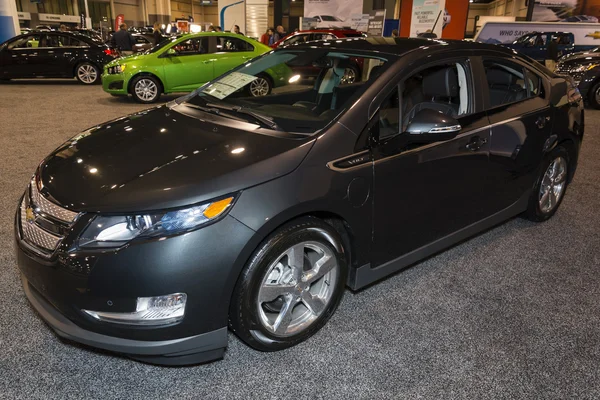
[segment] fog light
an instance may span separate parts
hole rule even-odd
[[[186,293],[176,293],[170,295],[151,297],[143,297],[137,298],[136,311],[131,313],[123,313],[105,312],[86,310],[81,310],[98,320],[107,322],[136,325],[161,325],[168,324],[180,321],[184,316],[187,297]]]

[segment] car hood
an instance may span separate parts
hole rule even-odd
[[[574,53],[561,57],[562,58],[558,61],[562,64],[572,65],[581,64],[587,64],[600,62],[600,53],[586,52],[578,52]]]
[[[129,62],[137,61],[142,60],[142,61],[148,58],[149,54],[135,54],[127,56],[121,57],[120,57],[112,61],[108,64],[107,63],[107,67],[110,67],[118,65]]]
[[[44,159],[38,168],[37,177],[53,201],[75,211],[103,212],[134,212],[179,207],[202,202],[223,195],[236,192],[289,173],[299,165],[314,143],[312,138],[265,130],[254,124],[208,114],[181,104],[172,107],[162,106],[125,117],[94,127],[69,140]]]

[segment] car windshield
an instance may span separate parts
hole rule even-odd
[[[535,35],[528,34],[530,35],[526,35],[522,36],[516,40],[515,41],[514,43],[517,44],[524,44],[528,42],[532,37],[533,36],[537,36],[534,34]]]
[[[323,21],[341,21],[340,19],[333,16],[325,15],[321,17]]]
[[[368,55],[335,51],[315,47],[304,49],[287,49],[274,51],[253,60],[229,72],[201,87],[191,94],[177,101],[186,105],[226,117],[258,124],[266,128],[300,134],[312,134],[322,129],[351,104],[387,66],[387,60],[379,55]]]

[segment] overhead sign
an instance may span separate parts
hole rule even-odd
[[[385,19],[386,10],[385,9],[381,10],[374,10],[370,12],[369,17],[367,32],[368,36],[383,36],[383,32]]]
[[[317,27],[322,28],[350,28],[352,23],[351,16],[356,14],[356,10],[363,10],[363,0],[304,0],[304,17],[316,18],[317,22]]]
[[[39,16],[38,17],[41,22],[60,22],[75,23],[79,23],[80,21],[80,16],[68,15],[49,14],[41,13],[37,15]]]
[[[445,0],[413,0],[410,35],[412,37],[416,37],[425,34],[429,34],[433,33],[436,37],[441,38],[444,21]]]

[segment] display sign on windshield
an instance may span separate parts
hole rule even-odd
[[[213,83],[205,89],[202,92],[222,100],[223,99],[245,86],[258,78],[254,76],[237,72],[233,72]]]

